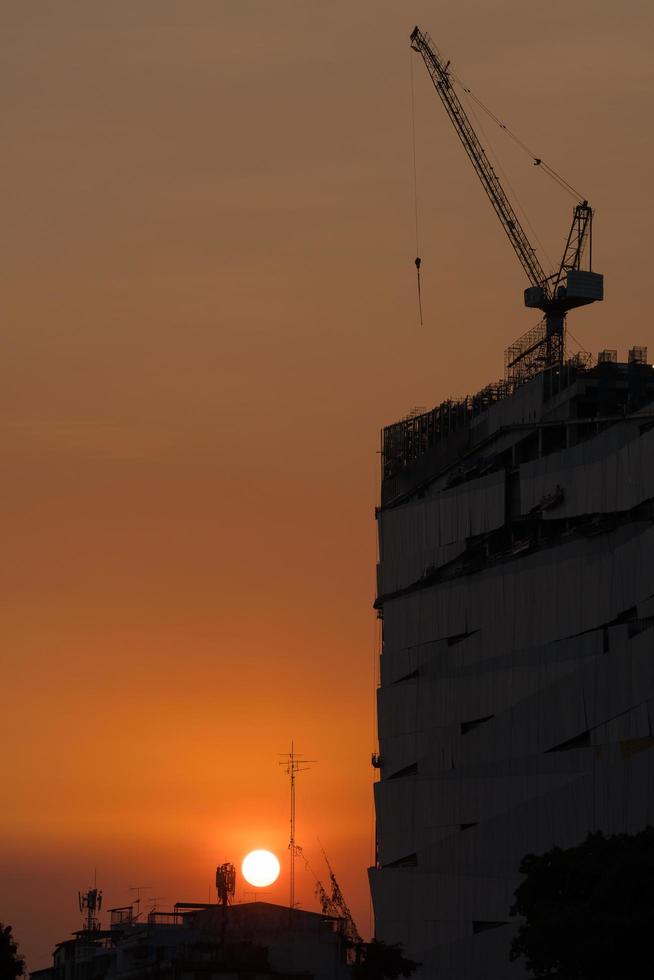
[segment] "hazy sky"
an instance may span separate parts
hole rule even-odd
[[[162,905],[208,898],[216,862],[239,860],[250,847],[270,846],[286,861],[287,787],[277,761],[291,741],[317,764],[300,778],[298,840],[318,872],[320,836],[363,931],[370,925],[365,869],[371,858],[376,622],[373,614],[379,428],[410,411],[476,389],[502,375],[503,349],[535,321],[521,306],[523,276],[418,59],[413,55],[425,325],[416,323],[409,36],[415,22],[428,31],[465,82],[596,207],[595,267],[606,276],[606,302],[571,316],[572,334],[589,350],[654,343],[648,300],[654,214],[651,194],[654,8],[649,0],[434,2],[272,0],[77,0],[0,1],[2,158],[1,293],[2,737],[6,799],[2,806],[0,920],[12,922],[33,969],[47,964],[52,943],[79,926],[75,892],[91,883],[94,865],[108,905],[126,904],[132,885],[151,884]],[[545,249],[538,254],[547,267],[559,257],[574,204],[484,117],[483,128]],[[298,893],[305,907],[314,907],[313,878],[299,864]],[[286,882],[265,895],[284,902]]]

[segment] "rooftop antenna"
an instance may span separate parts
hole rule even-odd
[[[290,834],[288,847],[290,854],[289,910],[291,916],[295,906],[295,858],[302,850],[297,846],[295,837],[296,817],[296,790],[295,785],[297,773],[308,770],[316,760],[306,759],[295,753],[293,740],[290,753],[284,753],[284,760],[278,764],[284,767],[284,771],[288,775],[290,783]]]
[[[224,948],[227,926],[227,908],[230,902],[234,898],[236,883],[236,870],[234,864],[229,862],[225,862],[216,868],[216,875],[215,879],[218,902],[222,909],[221,926],[221,944]]]
[[[95,887],[83,893],[78,892],[78,900],[80,913],[85,913],[85,922],[83,927],[87,932],[95,931],[100,929],[100,924],[96,914],[101,910],[102,900],[102,892]]]
[[[147,890],[152,889],[153,886],[146,886],[141,885],[137,886],[130,886],[128,890],[137,892],[137,896],[134,902],[135,905],[137,905],[137,911],[134,920],[138,920],[140,913],[140,905],[141,899],[140,892],[143,890]]]
[[[215,880],[218,903],[224,907],[230,904],[233,899],[235,893],[236,877],[236,870],[234,864],[227,862],[217,867]]]

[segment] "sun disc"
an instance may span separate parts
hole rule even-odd
[[[247,854],[242,863],[242,873],[245,880],[250,884],[256,887],[266,887],[274,883],[280,874],[280,863],[277,857],[270,851],[263,849],[257,849]]]

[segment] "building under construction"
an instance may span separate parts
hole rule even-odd
[[[529,265],[532,251],[454,92],[451,72],[427,37],[415,29],[411,44],[421,57],[531,282],[524,301],[543,310],[544,322],[507,351],[505,379],[473,396],[400,421],[383,430],[377,610],[384,624],[378,711],[380,781],[376,785],[377,863],[370,871],[377,938],[403,943],[409,956],[423,964],[419,976],[446,980],[494,980],[525,975],[524,961],[509,962],[509,946],[517,925],[510,912],[523,855],[579,844],[590,831],[635,832],[654,822],[654,375],[645,348],[634,347],[620,360],[615,351],[570,359],[565,356],[565,315],[572,307],[603,298],[601,276],[580,269],[588,229],[578,223],[593,216],[585,201],[578,205],[561,267],[549,278]]]
[[[425,975],[454,980],[510,977],[508,950],[515,923],[509,915],[523,855],[579,843],[590,830],[634,832],[654,821],[654,572],[654,371],[637,349],[624,364],[607,355],[591,368],[573,364],[544,371],[510,395],[493,401],[488,393],[400,422],[384,430],[382,498],[378,514],[380,556],[377,606],[384,623],[378,713],[381,779],[376,785],[378,862],[371,875],[377,938],[404,943],[409,955],[425,964]]]

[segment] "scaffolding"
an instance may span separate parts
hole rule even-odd
[[[490,406],[514,394],[519,387],[539,374],[544,374],[544,397],[549,397],[566,387],[579,375],[591,369],[594,363],[591,355],[584,352],[573,355],[561,363],[547,364],[547,339],[544,324],[539,324],[506,351],[506,374],[504,379],[487,385],[475,394],[456,399],[448,399],[433,409],[418,415],[413,411],[399,421],[384,428],[382,436],[382,479],[390,479],[456,433],[468,427],[472,420],[488,410]],[[643,358],[641,350],[647,352],[645,348],[638,350],[637,358]]]
[[[400,421],[384,428],[382,450],[384,479],[389,478],[405,466],[417,460],[433,447],[468,425],[472,419],[488,409],[490,405],[503,399],[512,393],[512,388],[504,379],[486,386],[474,395],[458,399],[448,399],[432,410],[417,415],[412,413]]]
[[[526,332],[505,350],[505,380],[513,386],[522,384],[552,365],[552,341],[561,341],[561,337],[548,337],[544,318]]]

